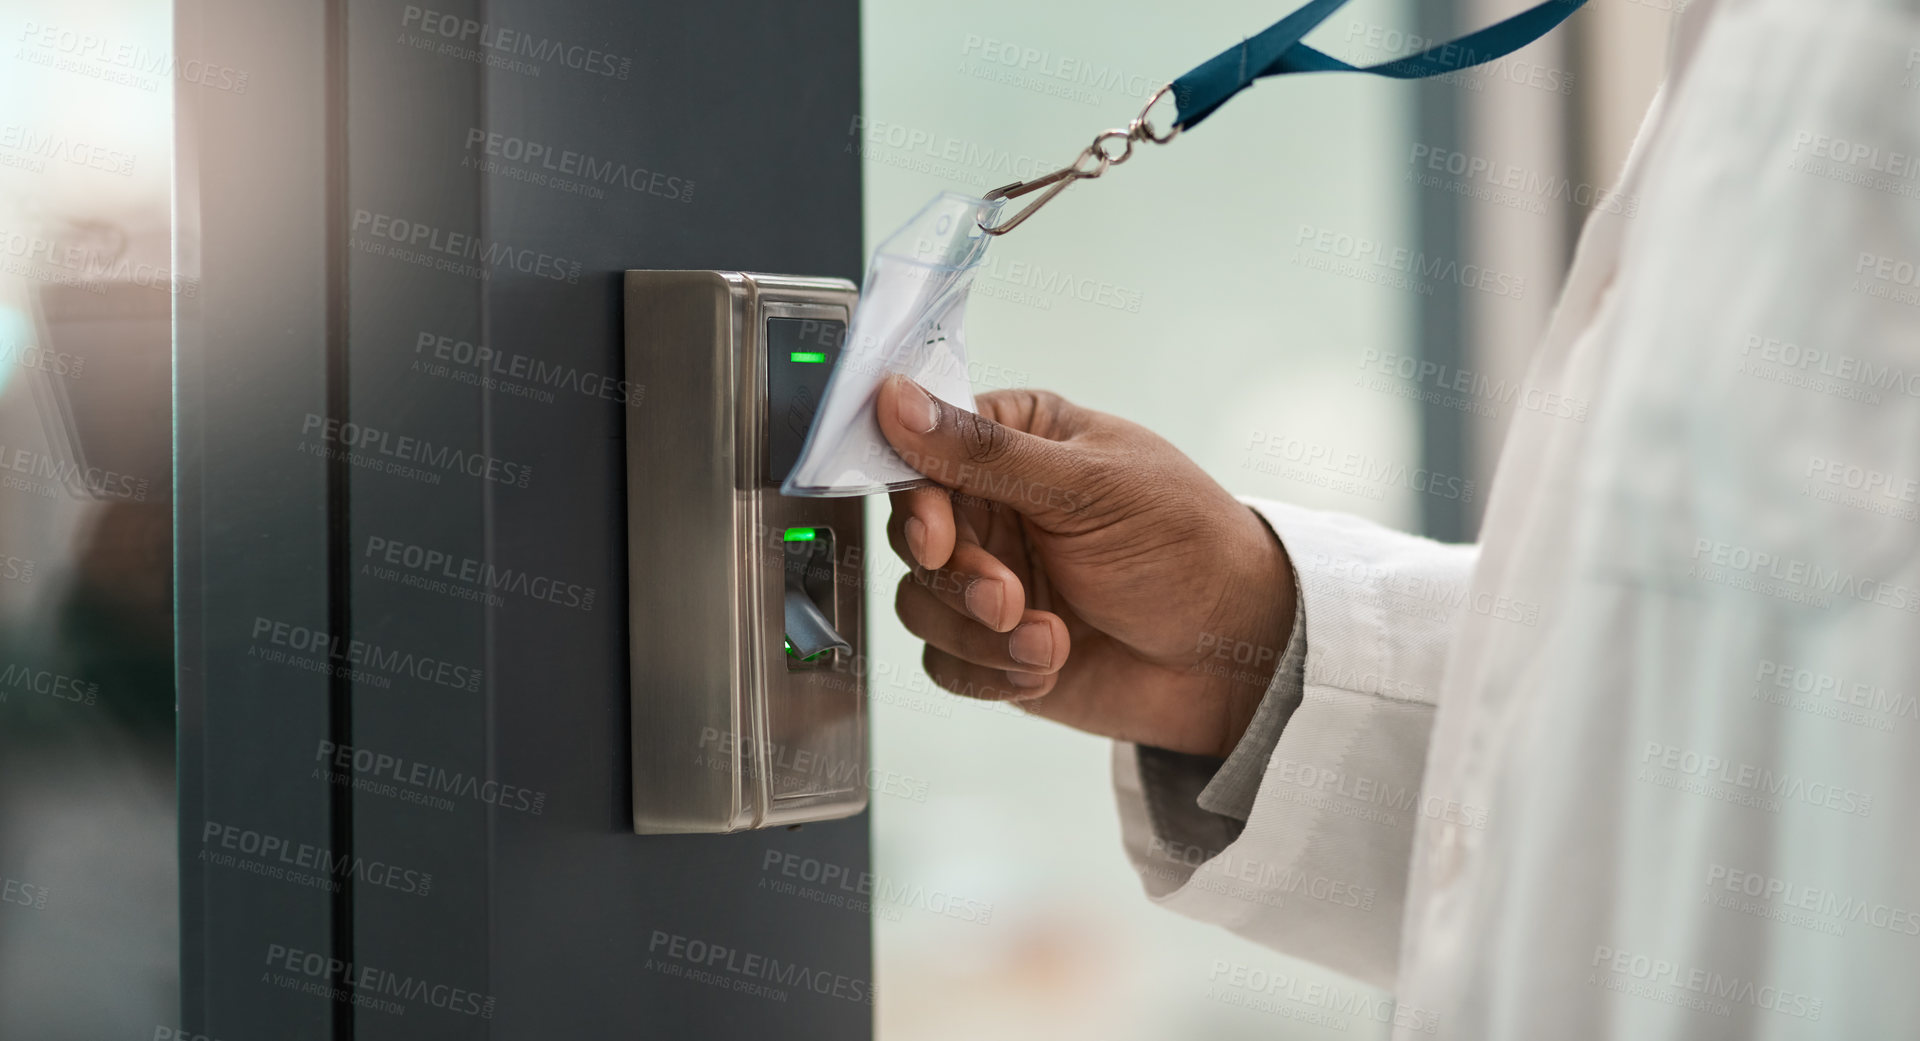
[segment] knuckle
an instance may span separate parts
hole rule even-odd
[[[1071,406],[1063,396],[1053,391],[1044,389],[1034,389],[1026,392],[1028,399],[1027,407],[1034,418],[1060,416],[1066,413]]]
[[[1051,390],[1031,388],[1015,388],[984,392],[975,398],[981,412],[1021,430],[1049,440],[1061,440],[1073,433],[1085,412],[1063,396]]]
[[[1012,417],[1031,414],[1037,395],[1043,393],[1027,388],[1012,388],[986,391],[975,395],[976,406],[981,413],[999,417]]]
[[[1009,449],[1010,441],[1004,426],[982,415],[967,413],[959,417],[957,433],[969,461],[976,464],[990,464],[1003,457]]]

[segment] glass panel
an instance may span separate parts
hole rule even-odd
[[[168,216],[172,133],[169,4],[162,0],[81,0],[11,5],[3,23],[7,47],[0,54],[0,348],[0,1038],[148,1037],[178,1019],[178,939],[173,693],[169,305],[174,290],[191,291],[172,272]]]

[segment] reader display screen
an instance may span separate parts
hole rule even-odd
[[[768,318],[765,330],[767,389],[767,479],[775,485],[782,483],[796,464],[846,334],[845,321],[808,318]]]

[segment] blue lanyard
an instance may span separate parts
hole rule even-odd
[[[1126,128],[1103,131],[1072,163],[1047,175],[994,189],[983,197],[991,203],[1045,189],[1045,193],[1014,216],[994,226],[981,222],[980,229],[992,236],[1012,230],[1075,181],[1100,177],[1108,167],[1130,158],[1136,142],[1168,143],[1180,132],[1194,127],[1259,78],[1302,72],[1357,72],[1404,80],[1419,79],[1457,71],[1502,58],[1541,38],[1583,6],[1587,0],[1547,0],[1496,24],[1410,56],[1371,66],[1352,66],[1300,41],[1349,0],[1312,0],[1257,35],[1213,57],[1154,93]],[[1178,110],[1172,128],[1164,134],[1155,131],[1147,116],[1162,95],[1173,92]]]
[[[1425,78],[1459,70],[1502,58],[1541,38],[1585,4],[1586,0],[1547,0],[1494,25],[1402,59],[1371,66],[1355,66],[1302,43],[1301,39],[1343,6],[1348,0],[1312,0],[1255,36],[1205,62],[1174,81],[1172,87],[1178,109],[1176,126],[1191,129],[1259,78],[1295,73],[1339,71],[1364,73],[1404,80]]]

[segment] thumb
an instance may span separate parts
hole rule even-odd
[[[1068,442],[1053,440],[941,401],[904,375],[892,374],[882,383],[876,401],[876,419],[886,439],[907,464],[945,487],[1005,505],[1031,516],[1072,514],[1091,502],[1092,489],[1085,487],[1088,470],[1075,447]],[[1043,425],[1032,420],[1046,414],[1045,427],[1071,435],[1078,410],[1053,394],[1020,391],[998,392],[994,403],[999,414],[1025,416],[1029,428]]]

